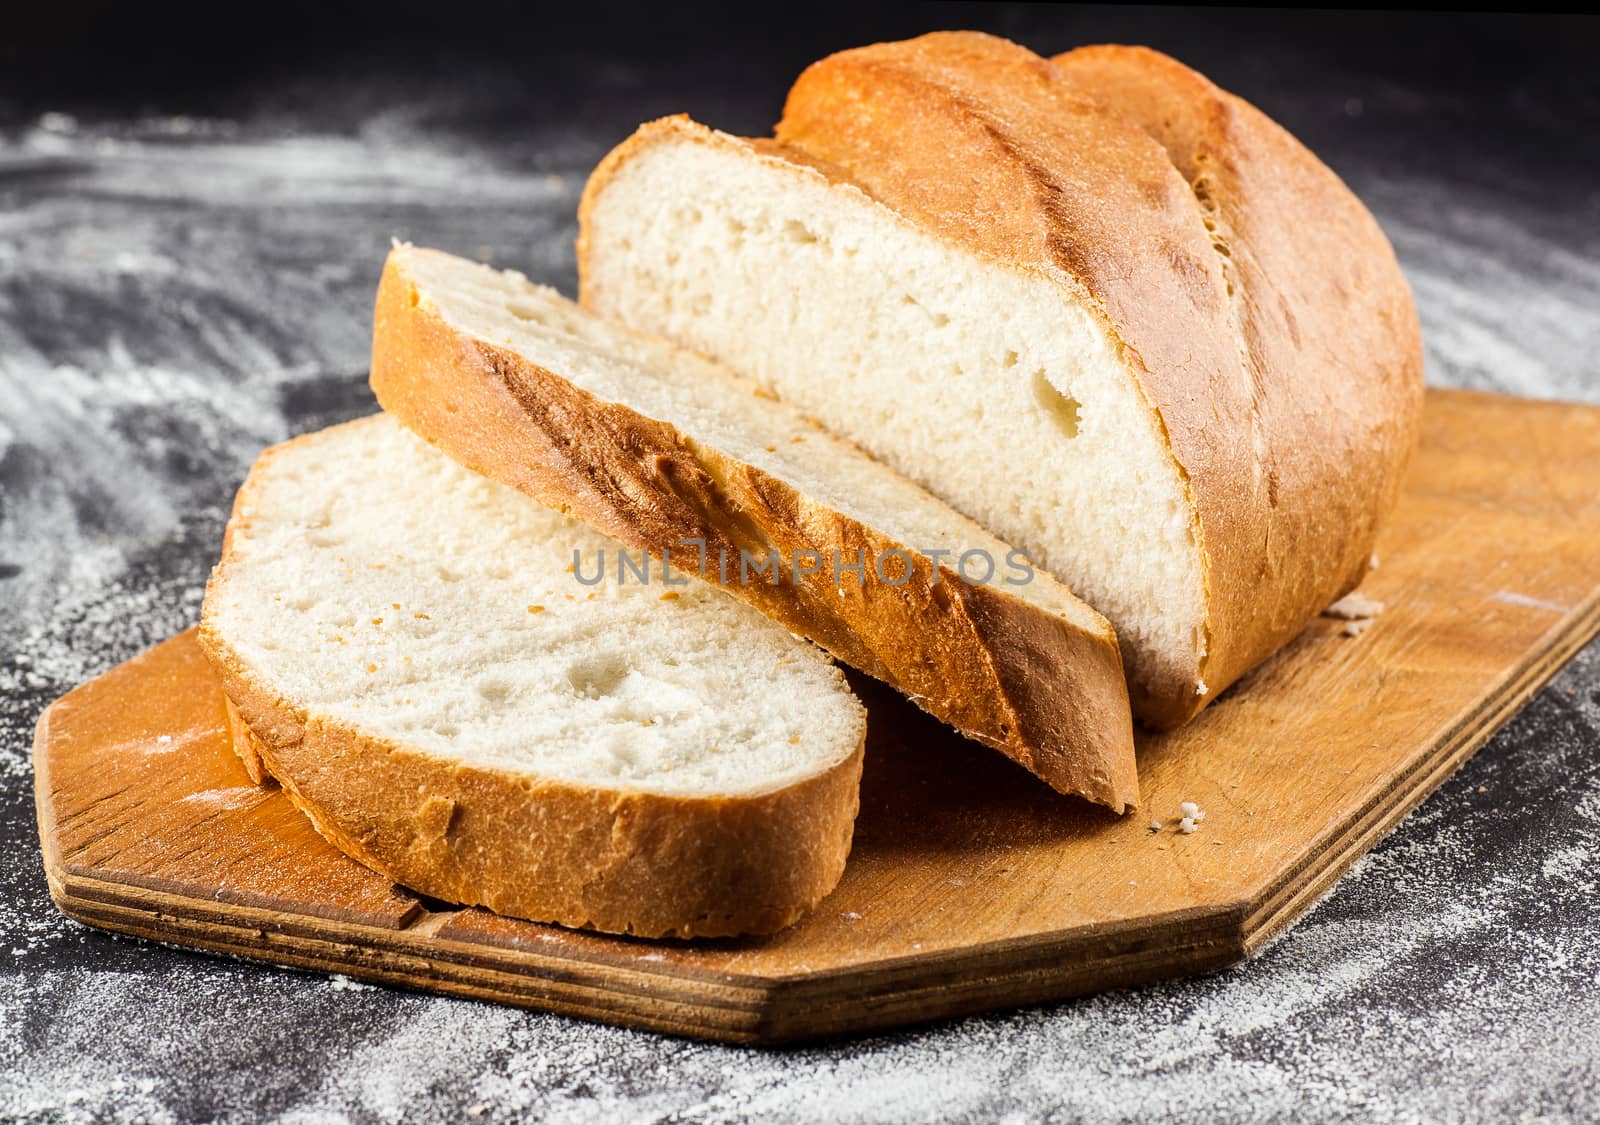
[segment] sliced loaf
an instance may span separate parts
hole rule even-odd
[[[899,475],[723,369],[669,345],[629,332],[522,278],[444,254],[402,246],[392,252],[379,288],[371,383],[384,408],[462,463],[573,514],[627,544],[705,576],[860,669],[897,687],[930,713],[1010,756],[1062,792],[1076,793],[1119,811],[1138,802],[1131,720],[1116,639],[1107,622],[1048,575],[1017,565],[1010,547]],[[759,560],[779,554],[770,579],[742,566],[742,551]]]
[[[648,936],[709,936],[773,931],[791,922],[833,888],[849,854],[866,720],[837,667],[811,645],[702,582],[674,588],[579,584],[569,570],[574,553],[616,549],[604,536],[460,466],[387,417],[378,416],[310,435],[266,451],[241,489],[202,611],[201,639],[237,711],[237,747],[252,771],[269,773],[335,846],[404,885],[433,896],[525,918]]]
[[[721,361],[916,480],[1050,569],[1111,620],[1121,640],[1137,715],[1159,728],[1179,724],[1363,577],[1378,524],[1391,505],[1419,427],[1422,356],[1415,309],[1390,247],[1372,217],[1333,173],[1265,116],[1170,59],[1145,50],[1097,47],[1050,62],[1006,40],[954,32],[844,52],[811,66],[792,89],[775,140],[741,140],[676,117],[647,125],[607,157],[591,178],[580,211],[581,300],[588,308]]]

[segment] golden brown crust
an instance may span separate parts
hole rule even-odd
[[[845,866],[857,810],[862,750],[818,775],[775,792],[744,798],[689,798],[590,788],[554,781],[534,782],[511,773],[434,757],[319,718],[307,718],[301,740],[274,746],[252,733],[250,750],[325,838],[345,853],[405,887],[454,903],[480,905],[509,916],[646,937],[711,937],[774,932],[794,922],[832,890]],[[284,719],[270,693],[252,686],[249,674],[213,634],[204,642],[245,727],[253,714],[266,726]]]
[[[1220,495],[1249,514],[1244,532],[1214,564],[1213,616],[1226,624],[1215,686],[1222,686],[1298,631],[1307,618],[1357,585],[1366,573],[1378,525],[1393,506],[1420,427],[1423,384],[1420,328],[1411,294],[1389,243],[1373,217],[1337,176],[1280,126],[1250,105],[1168,56],[1140,47],[1098,46],[1071,51],[1053,60],[1067,86],[1130,122],[1160,144],[1191,191],[1222,271],[1232,317],[1226,324],[1238,342],[1250,387],[1254,426],[1266,440],[1254,476],[1230,496],[1209,475],[1195,486],[1198,496]],[[1150,393],[1158,403],[1170,396],[1171,389],[1157,385]],[[1187,450],[1174,438],[1180,460]]]
[[[371,383],[383,408],[460,462],[593,525],[635,550],[676,553],[684,570],[685,540],[701,539],[711,560],[776,549],[787,560],[798,550],[817,550],[823,558],[872,559],[904,546],[797,491],[787,483],[621,405],[602,401],[510,350],[456,331],[424,298],[394,255],[379,283]],[[1081,630],[995,587],[973,587],[923,556],[911,551],[912,575],[902,586],[871,580],[834,582],[830,571],[799,577],[787,566],[781,583],[739,582],[736,568],[723,583],[716,564],[704,576],[850,664],[895,686],[936,717],[1009,755],[1058,789],[1121,810],[1138,802],[1128,696],[1114,634],[1102,620],[1098,631]]]
[[[345,853],[406,887],[446,901],[484,906],[504,915],[648,937],[726,936],[773,932],[795,921],[831,891],[845,867],[858,806],[864,742],[834,766],[791,786],[746,797],[685,797],[585,786],[428,754],[307,711],[278,695],[234,650],[209,613],[210,593],[232,562],[231,538],[245,526],[250,480],[239,493],[221,561],[214,573],[198,637],[227,694],[236,752],[254,779],[274,778],[324,837]]]
[[[790,93],[776,138],[857,184],[891,209],[973,253],[1053,278],[1100,313],[1161,422],[1192,495],[1209,606],[1206,651],[1197,683],[1155,685],[1134,703],[1143,718],[1161,727],[1184,721],[1364,575],[1378,523],[1391,506],[1418,429],[1421,399],[1421,351],[1415,311],[1390,247],[1370,215],[1329,169],[1263,115],[1170,59],[1140,48],[1088,48],[1048,62],[1008,41],[973,33],[943,33],[840,53],[809,67]]]
[[[249,727],[230,698],[224,698],[232,750],[239,759],[252,783],[259,786],[268,786],[276,783],[264,761],[260,740]]]

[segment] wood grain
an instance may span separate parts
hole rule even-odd
[[[229,747],[222,695],[188,633],[173,639],[62,698],[41,719],[35,748],[36,792],[47,875],[56,901],[67,914],[106,928],[287,964],[707,1038],[770,1042],[849,1033],[1086,993],[1230,964],[1288,923],[1494,732],[1600,625],[1600,410],[1459,392],[1430,392],[1421,452],[1363,593],[1387,605],[1367,632],[1346,637],[1341,622],[1321,619],[1179,733],[1141,738],[1141,812],[1123,819],[1056,795],[999,756],[957,738],[889,692],[861,682],[872,724],[855,849],[840,887],[801,923],[764,940],[648,942],[566,930],[426,903],[336,853],[276,791],[253,789]],[[1208,813],[1195,835],[1175,832],[1179,803],[1191,799]]]

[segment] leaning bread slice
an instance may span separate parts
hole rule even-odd
[[[451,461],[387,417],[377,416],[298,439],[264,453],[241,489],[204,605],[200,637],[237,712],[236,743],[247,765],[271,774],[331,843],[398,882],[432,896],[537,920],[639,935],[712,936],[777,930],[795,919],[834,887],[850,851],[866,718],[839,671],[819,650],[702,582],[663,590],[610,583],[585,589],[567,569],[573,553],[615,549],[603,536]]]
[[[448,255],[402,246],[392,252],[379,289],[371,383],[384,408],[463,463],[576,515],[623,542],[705,576],[847,662],[897,687],[933,715],[1013,758],[1058,789],[1121,810],[1138,801],[1131,719],[1115,634],[1103,618],[1005,544],[896,473],[710,362],[594,317],[546,287]],[[1027,473],[1028,464],[1004,465],[996,449],[994,471]]]

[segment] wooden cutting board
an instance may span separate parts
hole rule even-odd
[[[1495,731],[1600,626],[1600,409],[1458,392],[1430,392],[1419,459],[1363,592],[1388,608],[1358,637],[1323,618],[1179,733],[1140,739],[1142,808],[1125,819],[1054,794],[998,755],[961,740],[888,692],[865,683],[871,730],[854,852],[839,888],[802,922],[769,939],[653,942],[563,930],[419,899],[327,846],[278,791],[252,788],[230,749],[221,691],[187,632],[62,697],[40,718],[35,749],[37,803],[46,875],[59,908],[88,924],[208,950],[730,1042],[769,1042],[849,1033],[1080,994],[1229,965],[1286,925]],[[1208,814],[1194,835],[1176,832],[1179,803],[1192,799]]]

